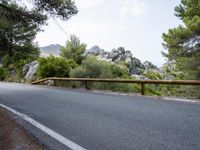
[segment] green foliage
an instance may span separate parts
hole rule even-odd
[[[187,79],[199,79],[200,77],[200,68],[199,70],[200,62],[200,42],[199,38],[200,28],[200,5],[199,0],[182,0],[180,5],[175,8],[175,12],[176,16],[180,18],[183,22],[184,25],[179,25],[177,28],[171,29],[168,32],[163,34],[164,46],[168,51],[168,53],[163,53],[163,55],[167,57],[170,60],[174,60],[176,63],[176,67],[187,75],[184,77]]]
[[[79,66],[80,67],[78,67],[75,69],[71,70],[70,75],[70,77],[81,78],[86,78],[86,72],[84,68],[83,70],[83,68]]]
[[[29,11],[25,8],[21,7],[14,3],[5,3],[7,2],[0,4],[0,15],[1,13],[0,22],[0,57],[2,58],[7,55],[12,59],[12,60],[20,54],[19,58],[22,55],[26,55],[28,52],[33,53],[38,53],[38,49],[36,49],[32,42],[33,42],[34,39],[36,34],[39,29],[39,25],[43,24],[46,18],[36,12],[32,11]],[[17,18],[12,15],[14,15],[13,13],[19,13],[17,14],[21,16]],[[10,11],[8,10],[12,10],[12,13]],[[28,51],[25,50],[28,49]]]
[[[183,79],[193,80],[200,79],[200,61],[196,59],[200,59],[200,54],[199,56],[197,55],[193,57],[179,57],[176,61],[176,65],[177,63],[178,70],[183,72],[182,75],[185,78]]]
[[[18,81],[20,81],[20,78],[23,78],[23,73],[22,71],[25,64],[29,63],[38,59],[39,57],[40,52],[38,48],[37,47],[30,44],[31,45],[26,45],[21,47],[17,47],[15,52],[13,56],[11,57],[10,57],[7,55],[3,57],[2,62],[3,66],[5,69],[7,73],[6,75],[7,77],[5,78],[11,78],[9,79],[16,78],[13,76],[16,76],[17,82]],[[16,80],[9,80],[12,81],[16,81]]]
[[[9,57],[13,57],[15,50],[16,52],[16,48],[32,44],[33,41],[37,32],[40,31],[40,26],[44,24],[47,19],[46,15],[44,15],[44,11],[45,13],[47,12],[51,14],[62,18],[63,19],[68,19],[73,15],[77,13],[77,9],[74,3],[74,1],[68,0],[56,0],[52,1],[42,0],[34,0],[33,2],[36,7],[33,8],[35,9],[29,10],[25,7],[20,6],[13,0],[0,0],[0,55],[0,59],[6,55],[9,55]]]
[[[107,79],[112,78],[110,79],[117,78],[126,79],[130,78],[130,76],[128,70],[128,69],[123,66],[115,64],[112,64],[104,61],[100,61],[98,60],[94,57],[88,57],[87,59],[82,62],[81,66],[72,70],[70,74],[70,77],[83,78],[103,78]],[[131,84],[112,83],[89,83],[89,87],[94,89],[107,90],[118,91],[125,92],[129,92],[134,91],[134,86]]]
[[[156,80],[160,80],[164,78],[164,76],[158,72],[153,71],[153,70],[150,69],[146,71],[146,73],[145,71],[143,75],[149,79]]]
[[[130,78],[129,72],[128,68],[124,65],[114,64],[110,64],[110,68],[113,75],[113,78],[124,78],[125,79]]]
[[[40,54],[39,48],[38,47],[31,44],[27,45],[25,45],[20,47],[16,47],[16,50],[13,56],[11,57],[10,58],[7,54],[3,59],[3,66],[5,67],[9,67],[9,64],[13,64],[16,68],[16,69],[20,69],[21,68],[26,64],[33,61],[38,59]]]
[[[60,50],[61,54],[60,54],[61,56],[66,58],[69,59],[73,59],[77,64],[81,64],[82,61],[85,57],[83,55],[85,52],[86,48],[86,44],[80,42],[79,38],[73,35],[71,35],[70,38],[71,39],[66,42],[66,47],[62,47]]]
[[[4,68],[2,67],[0,67],[0,81],[4,80],[6,76],[6,72]]]
[[[42,15],[47,14],[47,13],[52,16],[58,17],[64,20],[68,20],[70,18],[74,15],[78,13],[78,11],[74,1],[70,0],[33,0],[32,2],[34,6],[33,10],[32,11],[36,12]],[[15,10],[11,9],[5,5],[6,3],[13,4],[18,2],[16,1],[22,1],[20,0],[0,0],[0,7],[4,8],[8,13],[12,14],[13,18],[23,18],[24,14],[26,17],[30,16],[26,14]]]
[[[163,95],[161,96],[177,97],[183,98],[194,99],[200,99],[200,87],[198,86],[182,85],[160,85],[160,93]]]
[[[72,76],[70,77],[93,78],[130,78],[128,71],[128,69],[118,65],[109,63],[104,61],[100,61],[98,60],[94,57],[88,57],[87,59],[82,62],[81,66],[71,71],[70,75]]]
[[[183,80],[185,75],[182,73],[184,72],[182,72],[176,67],[176,63],[174,61],[170,61],[166,64],[168,65],[163,66],[163,70],[166,77],[164,78],[169,78],[169,77],[175,80]]]
[[[4,68],[5,67],[8,73],[8,78],[15,76],[15,75],[21,77],[22,68],[25,64],[37,59],[39,56],[39,50],[35,45],[33,41],[38,31],[41,31],[41,26],[45,24],[49,16],[54,17],[54,16],[59,17],[65,21],[78,12],[76,7],[74,1],[70,0],[55,0],[51,1],[47,0],[32,0],[34,6],[31,10],[24,6],[20,6],[17,2],[18,0],[0,0],[0,63],[3,59]]]
[[[38,11],[46,13],[47,12],[52,15],[58,17],[59,17],[64,20],[66,20],[70,18],[74,15],[78,13],[77,7],[75,6],[75,2],[72,0],[35,0],[33,1],[36,6]]]
[[[41,76],[42,78],[49,77],[69,77],[69,73],[71,69],[75,68],[77,66],[75,62],[72,60],[68,60],[64,58],[57,57],[51,56],[50,56],[46,58],[40,58],[39,61],[39,66],[37,72],[40,78]]]

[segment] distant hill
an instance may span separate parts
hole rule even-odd
[[[58,56],[60,52],[60,47],[61,49],[62,45],[56,44],[52,44],[44,47],[40,47],[41,55],[42,57],[49,56],[51,54],[57,56]]]
[[[97,55],[101,54],[105,52],[105,50],[100,48],[100,47],[96,45],[91,48],[87,50],[86,49],[86,54],[92,54]]]

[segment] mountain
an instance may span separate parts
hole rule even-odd
[[[155,65],[148,61],[147,61],[143,63],[137,58],[135,57],[133,57],[133,55],[130,50],[125,50],[125,48],[124,47],[120,47],[116,49],[113,49],[109,52],[105,51],[98,46],[95,46],[88,50],[87,49],[86,55],[94,55],[96,56],[98,60],[102,60],[113,63],[123,62],[126,63],[129,70],[130,74],[135,75],[141,75],[147,71],[152,70],[150,71],[159,72],[159,68]]]
[[[92,54],[97,55],[101,54],[105,52],[103,48],[102,50],[99,46],[96,45],[91,48],[87,50],[86,51],[86,56],[88,54]]]
[[[59,55],[60,51],[60,49],[62,46],[58,44],[52,44],[44,47],[40,47],[41,55],[42,57],[49,56],[51,54],[57,56]]]

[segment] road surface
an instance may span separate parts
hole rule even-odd
[[[114,95],[76,90],[43,87],[19,84],[4,83],[0,83],[0,103],[12,108],[22,113],[27,115],[82,147],[89,150],[147,150],[166,150],[200,150],[200,103],[193,103],[162,100],[144,97]]]

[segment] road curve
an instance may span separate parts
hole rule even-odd
[[[200,103],[190,103],[173,101],[157,100],[145,97],[123,96],[89,92],[78,90],[72,90],[34,86],[21,84],[0,83],[0,103],[12,108],[19,112],[25,114],[77,144],[89,150],[142,150],[146,149],[161,150],[200,150]]]

